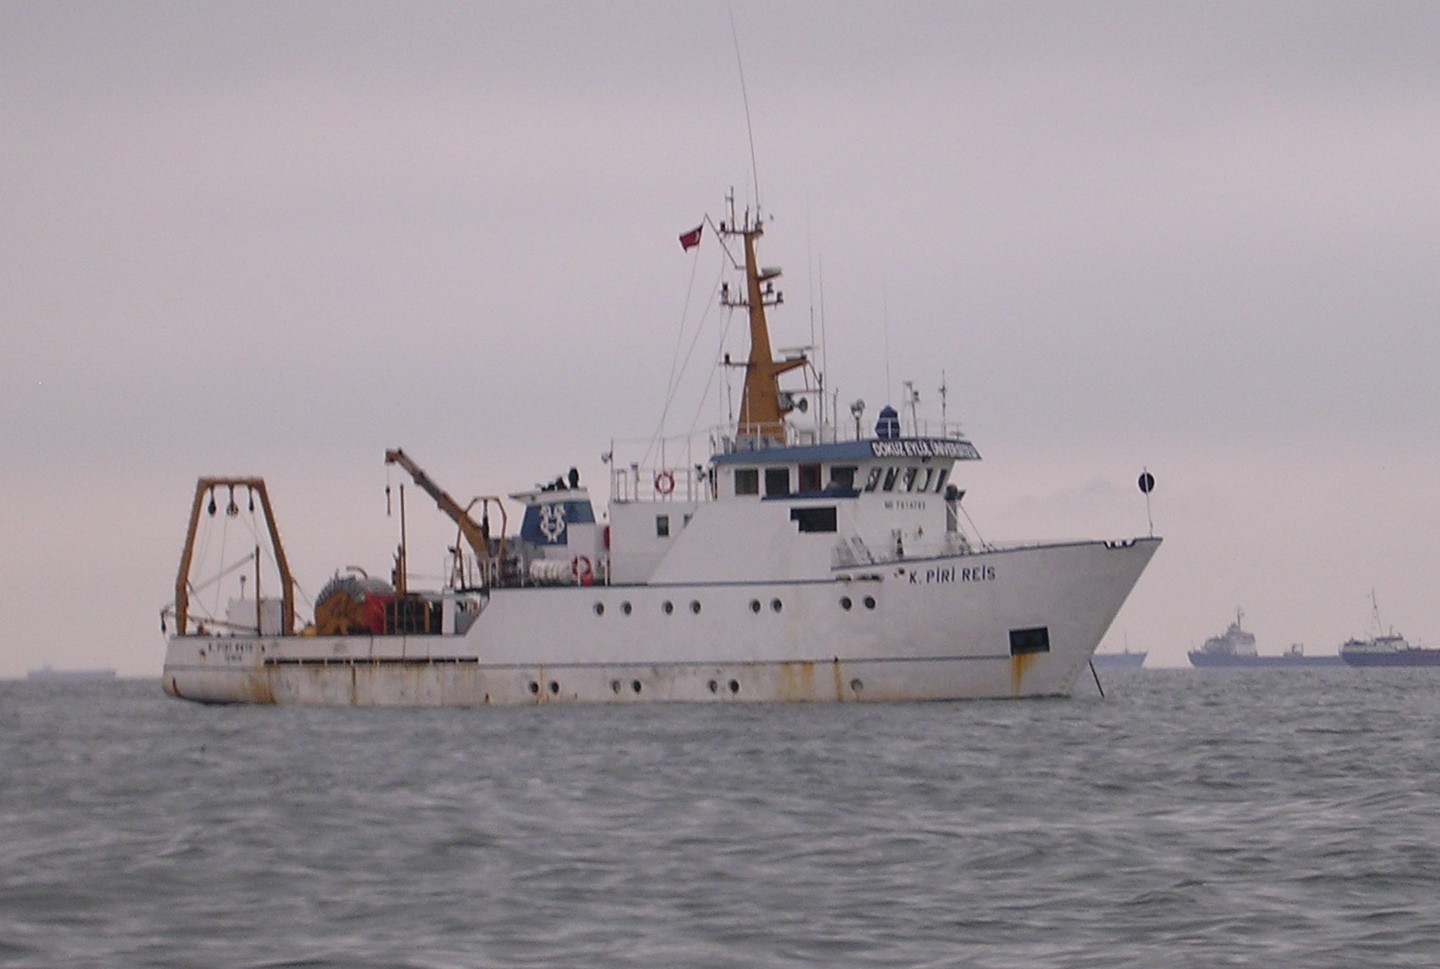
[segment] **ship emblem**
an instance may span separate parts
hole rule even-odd
[[[566,524],[564,504],[560,503],[551,503],[540,508],[539,530],[548,542],[557,544],[565,532]]]

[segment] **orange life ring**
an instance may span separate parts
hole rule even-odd
[[[587,556],[577,556],[572,561],[572,575],[578,584],[587,586],[593,584],[594,579],[591,561]]]
[[[670,471],[666,470],[657,473],[655,477],[654,486],[657,493],[664,495],[669,495],[674,491],[675,485],[675,477]]]

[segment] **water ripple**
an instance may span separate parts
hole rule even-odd
[[[8,727],[0,762],[0,966],[288,967],[649,966],[1146,967],[1430,965],[1440,946],[1440,816],[1432,754],[1440,741],[1440,677],[1364,675],[1341,669],[1243,677],[1154,670],[1107,677],[1108,699],[923,705],[608,708],[432,711],[206,708],[166,700],[151,683],[52,686],[0,683],[0,713]]]

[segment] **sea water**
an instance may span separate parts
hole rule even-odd
[[[1440,672],[1339,669],[1296,671],[1127,671],[1103,675],[1104,699],[1086,673],[1071,700],[862,705],[710,705],[427,710],[206,707],[165,698],[156,680],[103,683],[0,682],[0,966],[388,967],[752,967],[757,966],[1016,967],[1435,966],[1440,953]]]

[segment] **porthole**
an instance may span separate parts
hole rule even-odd
[[[740,685],[737,680],[731,679],[728,683],[728,688],[732,694],[738,694],[740,689]]]
[[[533,695],[538,695],[540,691],[540,687],[538,682],[531,681],[529,684],[529,692]]]
[[[770,606],[773,612],[778,613],[782,611],[783,605],[781,601],[778,598],[771,601]]]
[[[714,694],[718,693],[719,684],[716,680],[712,679],[708,683],[708,687],[710,692]]]
[[[752,599],[750,602],[750,608],[753,613],[758,613],[761,609],[761,602],[757,599]]]
[[[662,612],[667,615],[672,614],[674,610],[674,606],[672,602],[666,599],[662,605]]]
[[[697,600],[692,600],[690,603],[690,611],[694,614],[699,614],[701,610],[701,603]]]
[[[876,600],[871,596],[866,596],[863,601],[866,608],[872,610],[876,608]]]
[[[558,695],[559,690],[559,686],[558,682],[553,680],[548,683],[548,688],[551,695]]]
[[[594,613],[598,616],[603,616],[605,608],[603,603],[598,602],[593,605]]]
[[[628,601],[624,601],[621,606],[621,610],[624,615],[630,615],[632,612],[632,604]]]
[[[850,687],[853,692],[860,693],[864,687],[862,680],[855,678],[850,681]]]
[[[621,691],[622,687],[621,681],[616,679],[611,681],[610,685],[613,693],[618,695]]]
[[[641,692],[642,686],[641,682],[637,679],[632,681],[631,686],[634,693],[638,694]]]
[[[852,610],[853,603],[850,597],[845,596],[840,599],[841,608],[847,611]]]

